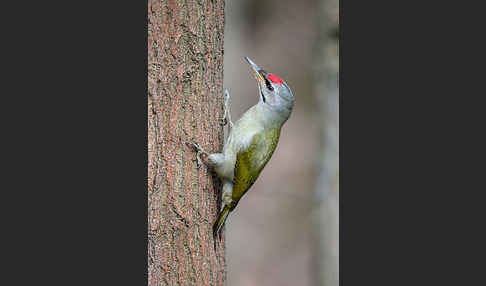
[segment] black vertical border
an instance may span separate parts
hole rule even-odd
[[[2,216],[9,224],[2,223],[3,243],[2,257],[8,266],[2,272],[2,285],[27,284],[26,280],[32,280],[33,284],[62,285],[147,285],[147,19],[147,1],[89,1],[73,2],[12,3],[18,7],[2,7],[2,12],[11,18],[1,17],[9,33],[4,33],[2,66],[8,74],[2,82],[2,109],[3,121],[9,128],[2,128],[2,143],[8,143],[1,161],[8,167],[2,178]]]
[[[398,2],[382,1],[354,1],[340,0],[340,278],[340,285],[372,284],[377,285],[459,285],[480,284],[484,279],[479,262],[484,255],[484,235],[481,227],[484,223],[484,200],[477,197],[484,188],[482,172],[484,163],[484,104],[475,101],[482,100],[484,59],[484,46],[482,39],[482,9],[471,4],[463,5],[417,1]]]

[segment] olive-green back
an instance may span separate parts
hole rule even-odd
[[[253,136],[252,140],[248,149],[242,150],[237,153],[237,157],[235,171],[233,194],[232,192],[233,205],[232,209],[234,209],[241,198],[254,183],[265,166],[271,157],[278,143],[280,132],[280,128],[273,128]]]

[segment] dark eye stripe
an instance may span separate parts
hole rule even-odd
[[[266,86],[268,90],[273,91],[274,89],[270,82],[267,78],[268,77],[266,77],[268,73],[264,70],[260,70],[259,73],[261,74],[265,81]]]
[[[264,78],[266,86],[269,90],[273,91],[273,87],[269,81],[265,76]]]

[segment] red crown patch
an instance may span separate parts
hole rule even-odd
[[[273,74],[268,74],[268,79],[272,82],[278,84],[282,84],[283,82],[283,80],[279,77]]]

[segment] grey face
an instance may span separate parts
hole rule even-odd
[[[294,98],[292,93],[290,89],[286,83],[277,76],[274,75],[263,70],[259,70],[259,73],[263,79],[258,81],[259,85],[260,95],[260,99],[264,104],[269,105],[274,109],[285,111],[286,110],[291,110],[293,106]]]

